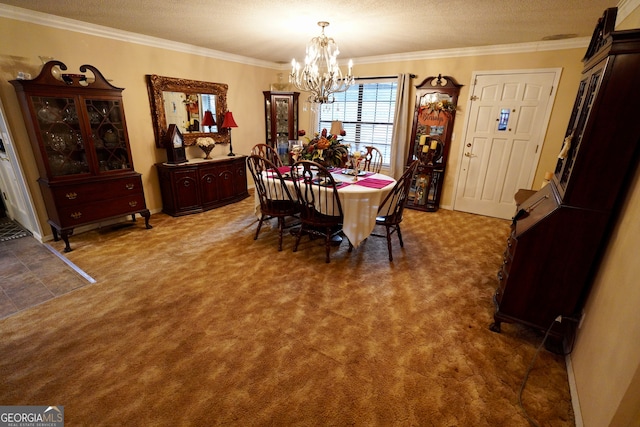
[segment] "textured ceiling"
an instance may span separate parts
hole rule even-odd
[[[606,8],[617,6],[617,0],[450,0],[446,1],[424,0],[356,0],[348,1],[326,0],[190,0],[186,2],[174,0],[1,0],[1,3],[85,22],[275,63],[289,63],[293,57],[303,61],[305,43],[320,32],[317,22],[322,20],[331,22],[325,33],[336,40],[341,52],[340,58],[358,58],[415,52],[542,41],[546,37],[569,34],[589,38],[598,19]]]

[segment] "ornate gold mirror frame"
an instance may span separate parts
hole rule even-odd
[[[226,129],[220,128],[227,109],[227,84],[215,83],[152,75],[147,75],[148,88],[150,100],[156,147],[164,148],[163,141],[168,128],[167,113],[165,109],[165,93],[175,92],[184,95],[184,99],[199,99],[203,95],[215,95],[215,113],[214,118],[218,132],[204,132],[197,130],[191,130],[182,123],[175,123],[181,130],[184,140],[184,145],[190,146],[195,145],[197,137],[212,137],[217,144],[229,142],[229,135]],[[188,109],[187,105],[177,107]]]

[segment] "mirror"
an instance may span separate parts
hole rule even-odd
[[[147,75],[149,95],[156,142],[156,147],[163,148],[162,142],[170,124],[175,124],[183,134],[185,146],[195,145],[196,138],[206,136],[213,138],[216,143],[229,143],[229,136],[227,130],[220,127],[227,109],[226,99],[228,84],[215,83],[151,75]],[[213,120],[213,124],[209,119],[209,111]]]

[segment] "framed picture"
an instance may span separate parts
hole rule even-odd
[[[178,128],[175,124],[170,124],[166,133],[165,136],[164,146],[167,151],[167,163],[174,164],[183,163],[187,162],[183,136]]]

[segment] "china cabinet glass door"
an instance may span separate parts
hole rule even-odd
[[[276,149],[278,148],[278,143],[288,146],[288,140],[298,139],[298,92],[278,92],[264,91],[265,105],[266,143]]]
[[[127,169],[131,167],[130,158],[124,125],[122,110],[119,100],[91,99],[86,99],[85,102],[91,130],[91,136],[95,150],[100,172],[115,170]]]
[[[37,123],[44,150],[43,157],[48,160],[48,168],[52,177],[80,174],[85,174],[90,172],[85,143],[79,122],[77,106],[75,98],[32,96],[32,102],[37,115]]]

